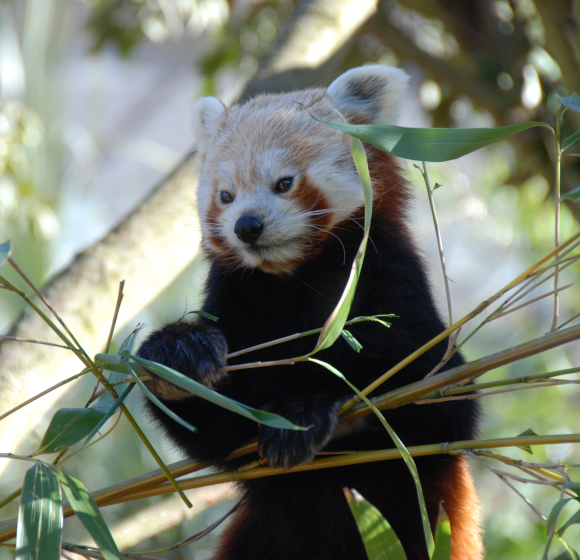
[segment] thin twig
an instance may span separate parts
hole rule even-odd
[[[501,480],[512,489],[515,493],[519,495],[522,499],[536,514],[544,524],[547,524],[547,520],[539,510],[512,484],[504,477],[502,475],[498,475]]]
[[[507,292],[527,279],[536,270],[553,258],[555,254],[566,248],[580,238],[580,232],[566,241],[562,246],[555,249],[531,266],[492,296],[484,301],[472,311],[460,320],[446,329],[438,335],[409,355],[361,391],[362,395],[367,395],[389,379],[403,368],[446,338],[453,332],[489,307],[493,303],[502,297]],[[356,398],[353,398],[342,405],[340,412],[343,412],[360,401]]]
[[[531,389],[550,386],[576,384],[580,384],[580,380],[567,380],[563,381],[548,381],[543,383],[529,384],[522,386],[516,386],[496,391],[480,392],[474,394],[425,399],[420,399],[412,402],[415,404],[420,405],[437,403],[449,401],[462,400],[472,400],[489,396],[511,392],[528,389]],[[477,390],[477,386],[474,385],[471,390]]]
[[[452,355],[461,349],[462,346],[471,338],[484,326],[502,314],[503,310],[507,309],[511,306],[554,276],[555,272],[551,274],[538,283],[527,289],[530,284],[534,282],[548,269],[555,265],[552,264],[538,271],[513,294],[509,297],[487,317],[464,339],[454,348]],[[578,260],[580,260],[580,255],[566,260],[570,261],[564,266],[560,266],[560,272]],[[574,244],[574,248],[578,245],[579,244]],[[527,290],[522,294],[522,290]]]
[[[572,368],[539,374],[535,374],[516,378],[510,378],[498,381],[489,382],[472,385],[467,385],[468,379],[459,384],[454,384],[432,393],[427,394],[422,398],[438,398],[467,392],[478,391],[485,389],[514,385],[520,383],[533,383],[546,380],[555,377],[563,375],[567,375],[580,372],[580,367]]]
[[[272,361],[262,362],[261,361],[243,364],[223,367],[220,371],[233,371],[237,370],[258,368],[265,367],[269,367],[281,365],[293,365],[297,362],[306,360],[296,358],[291,359],[287,359],[279,360]]]
[[[86,367],[89,367],[96,377],[100,378],[102,383],[117,401],[118,397],[116,391],[111,387],[106,379],[101,372],[79,344],[73,336],[71,337],[77,346],[70,341],[66,336],[46,314],[28,297],[28,295],[18,288],[4,277],[0,275],[0,282],[22,298],[28,306],[30,306],[42,319],[76,355]]]
[[[88,356],[76,339],[68,327],[60,317],[54,308],[49,303],[35,285],[13,259],[10,255],[7,260],[14,269],[24,280],[30,287],[36,295],[52,313],[76,345],[76,346],[88,359]]]
[[[521,497],[524,502],[529,506],[540,519],[543,523],[547,525],[547,520],[539,510],[520,492],[513,486],[505,476],[508,473],[504,473],[495,469],[489,465],[475,454],[466,450],[466,454],[474,459],[492,472]]]
[[[20,342],[24,342],[37,344],[55,347],[60,348],[67,350],[72,350],[70,347],[63,345],[48,342],[29,339],[20,338],[6,335],[0,335],[0,340],[6,340]]]
[[[307,336],[320,333],[323,328],[319,328],[308,331],[302,333],[298,333],[277,339],[250,347],[228,354],[227,357],[228,359],[247,353],[259,350],[270,347],[275,345],[294,340]]]
[[[170,483],[188,508],[193,507],[180,485],[175,479],[163,461],[145,435],[131,414],[123,403],[118,406],[122,411],[139,437],[164,473]]]
[[[93,558],[105,560],[105,556],[95,548],[89,547],[63,542],[62,544],[62,548],[88,558]],[[126,553],[120,552],[120,557],[132,560],[166,560],[162,558],[139,554]]]
[[[439,227],[433,195],[434,190],[431,187],[425,161],[422,162],[423,170],[416,165],[414,165],[421,173],[425,182],[433,221],[441,265],[447,301],[449,318],[449,325],[453,324],[452,313],[452,308],[449,284],[446,267],[441,235]],[[460,327],[453,335],[448,338],[448,345],[444,355],[439,364],[432,369],[425,377],[426,379],[437,373],[449,359],[451,357],[453,348],[461,330]]]
[[[549,528],[548,537],[546,546],[542,560],[547,560],[549,551],[555,534],[557,522],[559,516],[557,516],[553,523]],[[559,501],[563,499],[565,491],[563,487],[561,489]]]
[[[535,355],[566,343],[580,339],[580,324],[535,339],[485,357],[470,363],[461,365],[445,371],[427,380],[421,380],[382,395],[378,396],[375,403],[377,409],[384,410],[398,407],[460,382],[474,379],[493,369]],[[371,413],[366,405],[357,403],[351,411],[342,413],[345,421],[353,420]],[[341,409],[347,409],[346,404]]]
[[[556,272],[554,272],[544,278],[538,283],[534,283],[541,275],[541,274],[534,278],[532,282],[528,282],[524,288],[528,286],[532,283],[533,285],[525,291],[519,295],[519,291],[507,300],[504,304],[505,310],[515,303],[523,298],[528,294],[533,291],[556,275]],[[567,263],[563,264],[558,263],[559,272],[561,272],[573,264],[580,259],[580,254],[570,259],[567,259]],[[547,269],[542,271],[542,275],[547,270]]]
[[[544,273],[557,265],[561,271],[580,259],[580,255],[576,255],[567,259],[563,259],[563,257],[580,246],[580,242],[576,242],[565,251],[561,251],[562,255],[559,257],[563,260],[558,260],[545,266],[540,268],[530,275],[530,278],[519,287],[512,295],[508,297],[504,303],[504,307],[508,307],[526,295],[521,293],[539,279]],[[553,277],[555,273],[552,273],[540,282],[536,284],[529,290],[525,293],[528,293],[548,280]]]
[[[530,468],[522,465],[522,461],[519,461],[490,452],[476,450],[472,453],[480,457],[485,457],[497,460],[512,467],[516,468],[535,478],[537,480],[523,479],[519,479],[510,474],[509,476],[524,483],[541,484],[551,486],[559,491],[563,490],[562,483],[564,479],[560,475],[556,483],[552,480],[548,480]],[[548,476],[559,476],[546,471],[545,469],[538,469],[544,474]],[[566,491],[567,494],[573,497],[578,497],[572,492]],[[557,467],[551,464],[550,468],[555,468]],[[499,471],[507,475],[509,474],[504,471]]]
[[[537,297],[524,303],[520,305],[503,312],[489,317],[487,321],[488,323],[492,321],[503,317],[513,312],[521,309],[529,305],[556,293],[556,290],[553,290],[552,291]],[[569,284],[562,287],[557,290],[560,293],[565,290],[573,286],[575,284]]]
[[[577,318],[580,317],[580,313],[578,313],[563,323],[558,326],[555,330],[556,331],[560,329],[570,323]]]
[[[143,552],[142,554],[147,555],[148,559],[150,554],[155,554],[165,552],[182,548],[194,542],[198,541],[210,533],[218,527],[243,506],[243,499],[240,499],[225,515],[209,526],[200,532],[185,539],[169,547],[161,549]]]
[[[84,370],[54,385],[42,392],[21,403],[12,409],[8,411],[0,416],[0,421],[20,409],[33,402],[39,398],[60,387],[68,383],[89,372],[91,368],[85,368]]]
[[[108,353],[110,348],[115,328],[119,313],[122,300],[124,296],[123,291],[125,283],[125,280],[122,280],[119,285],[118,295],[117,299],[113,318],[105,347],[105,353]]]
[[[436,366],[426,375],[424,379],[431,377],[437,373],[447,362],[456,352],[459,348],[455,348],[455,344],[460,334],[462,327],[460,327],[453,335],[449,337],[449,341],[447,349],[443,357],[437,366]]]
[[[322,330],[322,327],[310,330],[280,338],[250,347],[231,353],[226,356],[228,360],[243,354],[252,352],[301,338],[315,334],[319,334]],[[393,314],[382,314],[380,315],[356,317],[345,322],[345,326],[368,321],[375,321],[384,324],[386,323],[378,318],[383,317],[393,317]]]
[[[448,279],[441,235],[438,223],[433,195],[433,190],[431,187],[425,161],[422,162],[423,170],[416,166],[422,174],[426,185],[432,216],[436,237],[443,276],[447,301],[449,318],[449,325],[453,324],[451,299]]]
[[[556,114],[556,129],[554,137],[554,144],[556,160],[555,165],[555,183],[554,187],[555,207],[555,246],[558,247],[560,242],[560,193],[561,153],[560,142],[562,118],[563,116],[562,106],[559,102]],[[556,329],[558,321],[559,305],[558,282],[559,278],[559,267],[556,265],[554,280],[554,308],[552,324],[549,332],[553,332]]]
[[[123,297],[123,291],[125,283],[125,280],[122,280],[119,285],[119,289],[114,313],[110,329],[105,347],[104,353],[108,353],[109,351],[120,308]],[[95,399],[95,395],[99,386],[100,381],[98,377],[97,379],[91,395],[89,398],[87,406]],[[100,369],[103,371],[104,367]]]

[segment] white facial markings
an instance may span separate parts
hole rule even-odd
[[[326,153],[316,163],[309,168],[308,173],[309,177],[325,198],[331,211],[329,227],[333,226],[347,217],[364,204],[364,196],[359,177],[354,166],[337,165],[334,154]]]
[[[205,245],[216,258],[235,266],[241,265],[274,273],[291,272],[294,267],[319,251],[336,226],[364,204],[362,188],[343,135],[312,120],[306,112],[296,111],[286,116],[288,100],[284,95],[251,102],[228,110],[227,126],[220,129],[210,144],[201,170],[198,191],[198,200]],[[243,216],[256,217],[263,226],[263,232],[250,244],[239,239],[235,233],[236,222]],[[300,93],[318,100],[311,108],[307,98],[300,101],[327,119],[334,117],[330,99],[315,92]],[[293,178],[291,187],[286,192],[276,192],[276,183],[285,178]],[[220,197],[222,190],[233,195],[233,200],[224,205]],[[219,246],[212,250],[211,244]]]
[[[292,151],[288,148],[270,148],[265,150],[256,157],[256,171],[264,185],[271,185],[275,182],[283,178],[293,176],[298,173],[298,169],[291,165]]]
[[[353,210],[365,204],[359,178],[353,166],[337,164],[336,146],[328,146],[303,174],[287,163],[289,151],[285,149],[268,149],[255,159],[255,167],[243,173],[244,185],[235,185],[231,168],[222,163],[212,166],[210,160],[205,167],[213,168],[213,175],[218,179],[216,187],[200,187],[200,211],[210,206],[202,201],[211,191],[219,210],[213,224],[206,223],[205,231],[221,238],[240,264],[253,268],[268,267],[268,271],[290,272],[294,265],[288,264],[300,261],[311,248],[319,236],[352,214]],[[314,216],[308,215],[312,208],[305,208],[300,196],[296,196],[301,176],[307,177],[306,181],[321,193],[329,208],[323,212],[329,217],[326,228],[322,229],[313,226]],[[252,244],[245,243],[235,235],[235,223],[244,215],[255,216],[264,226],[263,234]],[[294,177],[294,183],[287,196],[273,192],[273,182],[284,177]],[[224,189],[234,196],[232,203],[223,204],[219,196]],[[246,178],[250,175],[257,179],[252,183]],[[237,170],[239,179],[241,170]]]

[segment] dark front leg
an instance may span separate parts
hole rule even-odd
[[[151,334],[140,347],[138,355],[143,358],[165,365],[211,388],[215,387],[226,375],[221,369],[227,364],[227,343],[220,330],[204,323],[180,321],[167,325]],[[157,395],[170,400],[175,400],[191,394],[153,375],[152,380],[148,382],[148,387]]]
[[[281,415],[299,426],[310,427],[305,431],[301,431],[278,429],[261,425],[259,429],[258,443],[260,455],[267,460],[270,466],[288,469],[311,461],[317,452],[321,450],[330,440],[338,423],[338,411],[342,401],[329,397],[320,397],[307,400],[300,398],[293,399],[289,397],[288,402],[274,404],[263,408]]]
[[[149,413],[163,428],[176,445],[191,458],[209,464],[222,462],[238,447],[256,435],[257,431],[256,423],[198,397],[176,386],[149,372],[151,377],[147,384],[149,389],[178,416],[196,427],[197,431],[193,432],[176,422],[148,399],[144,404]],[[226,365],[227,347],[225,338],[220,330],[207,323],[179,321],[165,326],[151,334],[140,347],[137,355],[170,367],[210,388],[225,392],[231,379],[220,369]]]

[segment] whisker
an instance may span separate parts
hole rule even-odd
[[[343,243],[341,239],[336,235],[332,232],[319,227],[312,225],[313,228],[318,230],[329,234],[333,236],[338,240],[342,247],[343,251],[343,262],[342,264],[344,265],[346,261],[346,251]]]

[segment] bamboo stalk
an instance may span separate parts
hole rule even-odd
[[[395,390],[376,398],[375,406],[380,410],[394,408],[414,401],[442,388],[475,378],[491,370],[507,364],[545,351],[566,343],[580,338],[580,324],[566,329],[554,332],[536,339],[486,357],[479,360],[450,369],[430,378],[422,380]],[[371,413],[363,402],[352,407],[344,416],[344,421],[350,421]]]
[[[180,481],[181,488],[185,490],[241,480],[250,480],[271,476],[381,461],[400,459],[401,455],[398,449],[389,449],[321,458],[289,470],[264,466],[244,471],[230,472],[207,475]],[[580,442],[580,434],[565,434],[545,436],[519,436],[511,438],[499,438],[480,440],[472,440],[408,447],[407,449],[413,457],[448,454],[461,454],[461,450],[474,449],[485,449]],[[115,499],[105,493],[106,489],[91,494],[97,505],[110,505],[143,498],[171,493],[175,491],[170,483],[166,482],[153,487],[132,492],[130,495],[126,494]],[[0,543],[15,537],[16,531],[16,518],[4,520],[4,525],[0,527]],[[183,461],[177,464],[179,469],[200,468],[196,463]],[[65,503],[63,507],[65,518],[73,514],[72,508]],[[152,473],[135,478],[151,477]]]
[[[488,299],[484,301],[475,309],[459,321],[452,325],[430,341],[404,359],[360,392],[366,396],[403,368],[447,337],[474,317],[479,314],[500,298],[507,292],[528,278],[535,271],[555,256],[564,249],[580,238],[580,233],[578,233],[531,266],[512,281]],[[343,412],[354,405],[359,399],[353,398],[342,406],[340,410]]]

